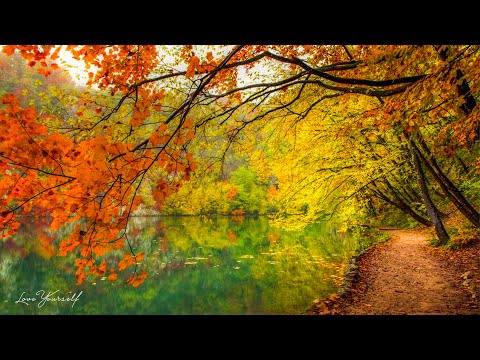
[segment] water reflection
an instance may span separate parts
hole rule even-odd
[[[73,258],[55,256],[55,246],[70,232],[68,227],[55,232],[49,231],[43,219],[25,219],[23,230],[12,239],[2,242],[0,246],[0,314],[259,314],[291,314],[300,313],[316,299],[327,295],[333,290],[340,278],[343,263],[353,250],[354,244],[350,238],[338,235],[334,229],[321,224],[312,225],[301,232],[286,232],[270,228],[265,218],[247,218],[239,222],[225,217],[208,218],[188,217],[134,218],[129,231],[137,251],[143,251],[145,256],[141,266],[150,273],[143,285],[135,289],[123,284],[122,280],[111,282],[97,278],[94,286],[90,280],[79,286],[75,286]],[[41,289],[48,291],[59,290],[59,294],[66,296],[83,291],[82,296],[72,309],[71,303],[59,303],[49,302],[40,308],[34,304],[27,305],[14,303],[24,291],[27,296]]]

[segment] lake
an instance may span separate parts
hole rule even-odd
[[[56,256],[56,244],[71,231],[68,225],[55,232],[49,230],[45,219],[24,218],[20,233],[0,243],[0,314],[300,314],[312,305],[314,301],[331,294],[342,281],[344,265],[355,249],[354,240],[331,225],[324,223],[310,225],[302,231],[290,232],[270,227],[266,218],[192,217],[137,217],[132,219],[129,230],[136,251],[146,253],[139,270],[147,270],[150,274],[141,286],[133,288],[122,281],[130,275],[128,269],[122,272],[117,280],[112,282],[104,278],[88,279],[80,286],[75,286],[73,256],[62,257]],[[15,303],[21,297],[40,297],[35,293],[41,290],[65,297],[77,294],[77,302],[45,302],[42,307],[39,300]]]

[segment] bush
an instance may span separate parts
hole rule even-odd
[[[380,243],[384,242],[390,239],[390,235],[376,228],[372,228],[364,226],[354,225],[349,229],[356,243],[355,254],[357,255],[362,253],[374,245]]]

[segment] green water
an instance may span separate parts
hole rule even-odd
[[[229,218],[168,217],[154,218],[133,218],[129,232],[134,241],[135,251],[144,251],[145,257],[140,267],[150,272],[146,281],[136,289],[124,284],[124,280],[129,276],[128,269],[115,281],[88,278],[80,287],[75,285],[73,257],[55,257],[55,246],[69,232],[67,227],[54,232],[48,230],[44,219],[25,219],[21,232],[11,239],[0,242],[0,314],[300,314],[316,299],[324,297],[333,291],[341,279],[341,265],[352,253],[354,244],[352,239],[323,224],[314,224],[299,232],[288,232],[269,227],[266,218],[247,218],[242,221],[235,221]],[[41,295],[34,295],[41,290],[65,297],[77,294],[77,301],[54,302],[49,300],[41,305]],[[37,299],[20,303],[20,297]]]

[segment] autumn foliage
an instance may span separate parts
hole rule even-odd
[[[55,230],[67,222],[77,222],[75,229],[67,239],[60,242],[58,252],[60,256],[77,251],[80,257],[75,261],[77,284],[81,284],[88,275],[103,276],[108,272],[106,260],[99,260],[111,252],[125,248],[128,239],[125,229],[131,213],[137,208],[141,201],[136,195],[139,185],[151,167],[163,170],[169,180],[160,179],[153,193],[155,200],[159,202],[180,188],[184,179],[188,179],[196,165],[191,154],[177,147],[193,139],[193,122],[188,119],[170,133],[165,124],[161,124],[150,136],[150,147],[140,149],[137,144],[118,140],[113,134],[113,129],[108,129],[100,134],[81,140],[48,129],[40,115],[31,107],[21,108],[18,97],[6,95],[1,99],[0,118],[0,193],[5,194],[0,200],[2,211],[0,215],[0,237],[5,238],[16,233],[20,225],[15,216],[21,211],[28,214],[34,207],[48,211],[52,218],[50,229]],[[147,100],[138,101],[129,122],[133,126],[139,126],[149,113],[149,108],[162,98],[163,91],[154,94],[143,94]],[[126,254],[116,267],[114,263],[108,265],[109,280],[116,280],[116,271],[122,271],[138,262],[143,254]],[[128,282],[136,287],[145,279],[146,273],[137,274],[135,270]],[[44,58],[37,53],[26,52],[26,57],[40,60]],[[10,47],[5,47],[4,52],[10,53]]]
[[[225,140],[225,153],[245,131],[255,124],[275,123],[280,116],[281,124],[274,130],[283,137],[279,148],[290,140],[299,155],[290,162],[299,165],[283,177],[283,187],[269,186],[268,197],[278,199],[287,188],[296,195],[310,187],[295,188],[302,176],[318,176],[325,168],[318,159],[333,149],[318,150],[317,132],[322,118],[310,116],[324,103],[351,108],[357,106],[355,115],[345,112],[344,118],[354,119],[347,125],[330,132],[329,137],[357,141],[343,156],[343,164],[328,168],[333,174],[352,167],[344,166],[357,160],[372,163],[404,164],[409,161],[396,155],[418,143],[425,155],[424,164],[432,172],[432,179],[449,183],[430,158],[453,159],[467,151],[466,171],[480,173],[480,158],[473,148],[480,137],[477,105],[473,95],[480,92],[479,46],[266,46],[235,46],[222,53],[208,51],[204,54],[187,45],[171,50],[152,45],[20,46],[3,46],[4,54],[19,53],[28,65],[46,78],[56,71],[61,48],[83,63],[88,72],[88,86],[96,92],[82,94],[67,120],[59,113],[51,113],[47,118],[34,107],[22,106],[18,96],[7,94],[1,98],[0,121],[0,238],[7,238],[19,231],[18,215],[38,208],[51,216],[50,229],[54,230],[69,222],[76,225],[70,236],[59,244],[58,255],[77,254],[75,262],[77,283],[81,284],[88,276],[106,276],[114,282],[118,272],[133,269],[127,284],[137,287],[146,279],[148,273],[136,271],[143,254],[134,253],[127,231],[129,219],[142,202],[139,193],[146,183],[152,184],[150,191],[157,208],[188,181],[199,165],[190,145],[201,137],[208,142],[205,129],[220,129]],[[239,85],[239,70],[253,73],[257,64],[271,66],[277,75]],[[362,190],[372,186],[372,178],[386,178],[385,167],[366,167],[347,177],[363,180]],[[476,214],[453,189],[442,188],[456,205],[473,221]],[[382,149],[367,158],[364,154],[379,147],[387,138],[400,144],[396,149]],[[296,138],[284,140],[302,120],[305,131],[298,146]],[[176,67],[164,67],[165,53],[174,58]],[[238,188],[232,188],[226,196],[229,202],[238,198]],[[318,213],[305,207],[305,212],[313,219]],[[263,162],[260,166],[266,173],[267,166]],[[108,100],[98,105],[99,98]],[[238,208],[235,215],[244,215]]]
[[[162,167],[171,177],[170,183],[161,179],[153,196],[159,202],[181,186],[181,179],[189,175],[194,164],[191,156],[178,150],[172,154],[156,153],[151,148],[140,153],[129,150],[136,148],[134,144],[113,141],[103,134],[90,139],[76,142],[67,136],[54,132],[48,134],[48,128],[39,122],[38,115],[33,108],[21,108],[16,97],[7,94],[1,99],[2,107],[0,111],[0,151],[2,158],[0,165],[0,192],[7,195],[0,200],[3,208],[7,208],[7,204],[13,204],[12,209],[1,213],[2,237],[8,237],[18,231],[19,225],[14,212],[21,208],[27,214],[34,206],[51,211],[52,221],[49,229],[55,230],[67,222],[77,222],[82,219],[87,221],[77,225],[71,236],[59,244],[59,255],[64,255],[78,249],[81,257],[75,261],[77,279],[79,284],[90,274],[102,277],[106,272],[105,259],[97,266],[95,260],[112,251],[124,248],[126,239],[125,226],[131,213],[140,203],[140,199],[135,197],[137,179],[145,174],[151,166]],[[126,254],[116,268],[121,271],[139,261],[141,254],[134,255]],[[146,276],[140,276],[131,282],[134,286]],[[112,274],[118,270],[110,268]]]

